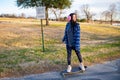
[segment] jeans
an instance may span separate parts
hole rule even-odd
[[[71,56],[72,50],[74,50],[77,56],[80,63],[82,62],[82,57],[80,53],[80,50],[75,49],[75,47],[71,47],[67,45],[66,44],[67,54],[67,59],[68,65],[71,65]]]

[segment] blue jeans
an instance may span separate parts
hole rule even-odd
[[[71,47],[67,45],[66,44],[67,54],[67,59],[68,65],[71,65],[71,56],[72,50],[74,50],[77,56],[80,63],[82,62],[82,57],[80,53],[80,50],[76,49],[74,48],[76,47]]]

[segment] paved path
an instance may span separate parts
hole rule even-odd
[[[117,70],[116,61],[117,61],[119,60],[120,62],[120,59],[112,61],[109,62],[106,62],[102,64],[98,64],[91,66],[88,67],[86,71],[86,72],[80,74],[68,76],[65,78],[63,78],[60,74],[60,72],[52,72],[40,74],[26,76],[18,78],[4,78],[0,79],[1,80],[120,80],[120,74]],[[119,62],[118,64],[120,64]]]

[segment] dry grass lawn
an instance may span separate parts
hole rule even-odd
[[[40,21],[35,19],[24,19],[0,18],[0,77],[10,77],[14,76],[15,77],[22,76],[30,74],[34,74],[46,72],[51,71],[58,71],[62,70],[67,67],[66,66],[67,62],[66,61],[66,53],[65,44],[62,43],[61,40],[63,36],[66,23],[67,22],[58,22],[50,21],[50,26],[46,26],[44,27],[45,47],[45,52],[42,52],[41,37],[41,32]],[[82,23],[80,24],[81,28],[81,53],[83,57],[85,65],[90,65],[98,63],[102,63],[102,62],[115,59],[120,58],[120,53],[119,55],[120,49],[120,26],[117,27],[106,24],[98,24],[92,23],[94,24],[86,23]],[[72,56],[72,65],[74,66],[78,64],[77,56],[74,53]]]

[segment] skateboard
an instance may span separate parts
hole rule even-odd
[[[71,72],[67,72],[67,70],[62,71],[61,74],[64,78],[66,76],[69,75],[77,74],[81,73],[86,72],[80,69],[82,68],[78,67],[73,67]],[[87,66],[84,67],[87,68]]]

